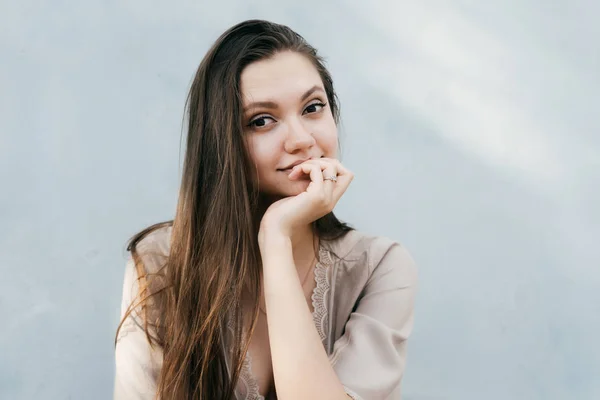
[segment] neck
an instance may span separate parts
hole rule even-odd
[[[303,277],[303,272],[311,268],[317,251],[318,238],[315,232],[312,224],[296,230],[293,234],[291,238],[293,255],[296,266],[299,272]]]

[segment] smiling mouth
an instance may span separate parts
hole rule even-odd
[[[306,180],[310,181],[310,176],[306,174],[302,174],[294,181],[302,181]],[[287,175],[289,175],[290,172],[291,174],[292,168],[287,168],[289,169],[281,169],[277,171],[282,172],[286,174]]]

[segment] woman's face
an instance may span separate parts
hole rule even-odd
[[[322,157],[337,158],[337,129],[320,76],[310,61],[304,56],[294,52],[287,51],[278,53],[271,58],[255,62],[247,66],[241,74],[241,88],[244,108],[243,115],[244,130],[250,155],[257,169],[259,189],[261,193],[277,197],[295,196],[306,190],[310,180],[306,179],[292,181],[287,178],[292,164]]]

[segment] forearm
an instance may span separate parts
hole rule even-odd
[[[290,238],[277,235],[264,240],[262,248],[267,249],[262,252],[263,261],[264,291],[267,310],[268,328],[275,382],[278,398],[284,400],[303,399],[347,399],[344,389],[330,363],[323,345],[314,324],[313,319],[302,289],[294,262]]]

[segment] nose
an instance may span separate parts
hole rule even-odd
[[[284,145],[286,152],[290,153],[294,153],[299,151],[308,149],[315,145],[316,141],[313,135],[302,122],[296,119],[290,123]]]

